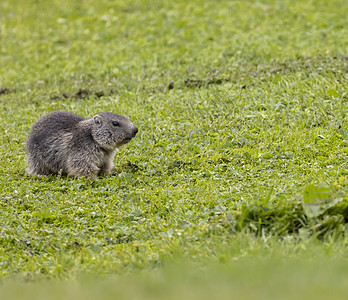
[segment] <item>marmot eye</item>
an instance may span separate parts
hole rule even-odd
[[[111,123],[115,126],[119,126],[120,125],[119,122],[115,121],[114,121]]]

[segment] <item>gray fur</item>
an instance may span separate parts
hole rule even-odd
[[[39,119],[33,126],[27,140],[26,146],[28,161],[28,173],[32,175],[44,176],[51,174],[58,174],[60,171],[64,175],[75,177],[83,176],[91,178],[105,174],[110,174],[114,166],[113,161],[115,155],[116,149],[130,141],[138,133],[138,129],[126,116],[105,112],[99,113],[91,118],[87,119],[69,112],[57,111],[49,114]]]

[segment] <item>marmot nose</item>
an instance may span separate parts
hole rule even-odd
[[[138,128],[135,126],[134,125],[133,132],[133,137],[135,137],[138,131]]]

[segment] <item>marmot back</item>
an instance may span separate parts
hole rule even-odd
[[[86,119],[73,113],[58,111],[49,114],[39,119],[33,126],[28,136],[26,146],[28,161],[28,173],[32,175],[45,176],[45,175],[62,173],[73,177],[85,176],[90,178],[111,173],[116,149],[129,142],[138,133],[138,129],[126,116],[105,112],[99,113],[92,118]]]

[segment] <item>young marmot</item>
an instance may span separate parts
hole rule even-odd
[[[105,174],[110,174],[113,167],[113,160],[115,155],[116,149],[130,141],[138,133],[138,128],[125,116],[112,113],[104,112],[99,113],[91,118],[87,119],[69,112],[57,111],[49,114],[39,119],[33,126],[27,140],[26,147],[28,159],[28,173],[32,175],[44,176],[51,174],[57,174],[60,172],[64,175],[75,177],[83,176],[91,178]]]

